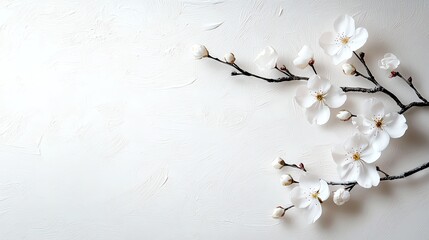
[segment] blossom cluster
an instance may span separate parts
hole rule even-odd
[[[389,144],[390,138],[398,138],[403,136],[408,127],[404,116],[395,112],[386,113],[383,103],[375,98],[370,98],[364,103],[365,111],[361,114],[354,115],[349,110],[341,110],[336,117],[344,122],[352,119],[352,124],[357,127],[357,132],[342,144],[332,148],[332,157],[337,166],[337,170],[340,178],[345,181],[356,182],[362,187],[367,188],[379,185],[380,177],[376,168],[375,163]],[[330,108],[340,108],[346,101],[347,97],[341,88],[332,85],[327,79],[316,74],[309,78],[306,86],[302,86],[297,89],[295,99],[298,104],[305,109],[305,115],[310,123],[321,125],[325,124],[330,119]],[[325,53],[331,56],[334,64],[338,64],[351,58],[353,52],[364,45],[368,37],[368,31],[364,28],[355,28],[355,23],[352,17],[345,15],[335,20],[334,25],[335,32],[323,33],[319,42]],[[327,184],[321,179],[319,184],[312,176],[302,176],[299,185],[292,190],[290,200],[295,207],[305,209],[308,214],[308,222],[314,222],[319,218],[322,211],[320,205],[329,195],[329,190],[327,196],[323,194],[323,198],[319,198],[320,192],[326,192],[325,188],[329,189]],[[293,63],[298,67],[308,67],[303,62],[314,63],[313,52],[308,46],[304,46]],[[393,71],[398,67],[400,62],[395,55],[388,53],[379,62],[379,67],[386,70]],[[338,205],[342,205],[350,199],[350,191],[340,187],[334,194],[333,201]],[[356,75],[356,69],[351,63],[344,63],[342,67],[343,71],[346,75]]]
[[[336,165],[338,174],[343,183],[328,182],[307,173],[304,165],[288,164],[280,157],[276,158],[272,163],[273,168],[281,169],[286,166],[297,168],[305,172],[297,181],[289,174],[282,175],[280,181],[283,186],[288,186],[298,183],[290,192],[290,201],[293,205],[287,208],[279,206],[274,209],[272,216],[276,218],[284,217],[286,210],[293,207],[301,209],[307,217],[309,223],[314,223],[322,214],[322,205],[331,195],[330,185],[340,185],[333,194],[333,202],[337,205],[342,205],[351,199],[350,191],[356,184],[364,188],[370,188],[378,185],[380,181],[379,169],[375,164],[389,144],[391,138],[398,138],[404,135],[408,127],[406,120],[402,112],[387,112],[382,102],[376,98],[370,98],[363,103],[365,107],[363,113],[355,114],[345,109],[340,110],[336,115],[337,119],[346,122],[350,121],[357,131],[342,144],[337,145],[332,148],[332,158]],[[340,108],[347,100],[346,87],[339,87],[334,85],[326,78],[317,74],[315,67],[315,59],[313,50],[307,45],[303,46],[293,61],[294,65],[300,69],[311,68],[314,74],[308,77],[298,77],[294,75],[285,67],[278,68],[278,54],[274,48],[269,46],[263,49],[256,57],[255,64],[261,70],[276,69],[288,76],[282,79],[268,79],[250,73],[239,68],[235,63],[236,59],[233,53],[227,53],[224,57],[224,61],[211,57],[204,45],[195,45],[192,50],[195,58],[199,59],[207,57],[230,65],[240,71],[242,75],[257,77],[268,81],[275,82],[295,80],[307,80],[306,84],[297,88],[294,99],[304,110],[307,121],[312,124],[323,125],[329,121],[332,109]],[[369,71],[363,59],[364,53],[359,56],[355,51],[361,48],[366,43],[368,36],[367,29],[360,27],[356,28],[354,19],[346,14],[336,19],[334,23],[334,32],[324,32],[319,39],[319,44],[326,54],[331,56],[333,64],[337,65],[341,63],[344,74],[351,76],[362,76],[376,85],[374,92],[381,91],[381,87]],[[390,72],[390,77],[399,76],[405,80],[396,70],[401,62],[393,53],[386,53],[378,62],[379,68]],[[354,55],[363,63],[368,72],[369,76],[362,75],[352,64],[347,62]],[[412,84],[410,78],[407,82],[415,91],[421,100],[429,107],[429,102],[419,94]],[[241,75],[234,71],[232,75]],[[400,103],[401,108],[405,105]]]

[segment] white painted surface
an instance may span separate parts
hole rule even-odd
[[[336,179],[336,171],[329,152],[331,145],[342,141],[353,132],[352,126],[332,120],[322,127],[308,125],[301,109],[293,101],[295,89],[301,83],[271,84],[255,79],[229,76],[231,69],[209,60],[193,61],[188,49],[195,43],[205,44],[213,55],[221,57],[228,51],[234,52],[240,65],[258,73],[252,62],[258,51],[270,44],[281,54],[281,62],[289,66],[302,45],[307,44],[314,48],[319,72],[337,85],[370,86],[362,80],[344,76],[339,66],[334,67],[316,44],[321,33],[332,29],[333,20],[345,12],[355,17],[357,25],[368,28],[369,38],[363,49],[379,80],[407,101],[416,99],[405,84],[376,69],[376,61],[386,52],[393,52],[402,60],[401,73],[414,76],[415,85],[429,97],[429,85],[427,74],[429,3],[425,1],[231,1],[214,0],[152,1],[123,0],[111,1],[5,0],[0,3],[0,240],[98,239],[361,239],[425,239],[429,233],[428,222],[429,173],[421,173],[403,181],[382,184],[370,190],[356,188],[349,203],[338,208],[331,202],[324,204],[324,214],[315,225],[307,225],[297,210],[291,210],[284,221],[271,219],[271,210],[278,205],[287,205],[289,190],[278,183],[281,173],[270,167],[271,160],[279,155],[291,162],[304,162],[309,170],[327,179]],[[428,160],[429,111],[415,109],[406,114],[410,128],[402,139],[392,141],[378,164],[391,173],[398,173]],[[346,107],[357,110],[364,95],[350,94]],[[396,105],[383,96],[390,110],[397,110]],[[294,72],[304,75],[312,73],[290,67]]]

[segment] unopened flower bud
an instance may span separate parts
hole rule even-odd
[[[340,110],[336,116],[339,120],[343,121],[347,121],[351,119],[352,115],[349,111],[345,110]]]
[[[291,185],[294,181],[294,180],[290,174],[284,174],[286,175],[282,175],[281,178],[281,183],[283,186],[287,186]]]
[[[335,191],[333,196],[333,200],[336,205],[342,205],[350,200],[350,192],[346,190],[343,188],[339,188],[339,189]]]
[[[282,158],[278,157],[272,162],[272,166],[277,169],[280,169],[286,165],[285,161]]]
[[[191,49],[192,51],[192,53],[195,59],[201,59],[208,56],[209,54],[208,50],[207,49],[204,45],[196,44],[197,45],[193,45]]]
[[[275,218],[282,218],[285,214],[285,209],[283,207],[279,206],[275,208],[272,214],[272,217]]]
[[[342,67],[344,74],[349,75],[354,75],[356,73],[356,69],[353,65],[348,63],[344,63],[342,66]]]
[[[235,60],[236,60],[234,55],[233,53],[229,53],[225,55],[224,58],[226,62],[230,64],[234,64]]]

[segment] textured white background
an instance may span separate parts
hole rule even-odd
[[[0,240],[54,240],[195,239],[404,239],[423,239],[428,237],[429,174],[422,172],[403,181],[383,183],[378,187],[367,190],[357,187],[352,191],[352,201],[338,208],[330,200],[323,205],[323,215],[316,224],[307,225],[297,209],[290,210],[284,220],[273,220],[270,215],[275,205],[289,205],[289,188],[279,186],[279,176],[288,170],[277,171],[270,166],[271,160],[280,155],[290,162],[304,162],[309,171],[329,180],[338,178],[328,149],[334,144],[340,143],[356,130],[349,124],[332,120],[322,127],[308,125],[301,109],[292,100],[299,82],[272,84],[246,77],[231,77],[229,67],[208,60],[194,61],[188,48],[195,43],[205,44],[214,56],[222,57],[226,52],[234,52],[240,65],[259,74],[278,77],[276,72],[258,72],[253,63],[254,56],[265,46],[272,45],[281,55],[280,62],[289,66],[296,74],[309,75],[312,71],[294,69],[290,63],[304,43],[315,49],[316,66],[321,75],[342,86],[371,86],[363,80],[343,75],[339,66],[334,66],[317,45],[321,32],[331,31],[335,17],[347,13],[355,17],[356,25],[368,28],[369,38],[363,50],[378,79],[406,102],[417,99],[402,81],[387,78],[387,73],[376,70],[376,62],[385,52],[394,52],[402,61],[400,71],[407,76],[412,74],[416,85],[424,95],[429,96],[429,84],[427,76],[429,29],[429,1],[309,1],[155,0],[146,1],[130,0],[62,0],[2,0],[0,8]],[[428,109],[414,109],[406,113],[409,128],[404,137],[393,141],[378,163],[389,173],[398,173],[428,160],[429,148]],[[357,113],[364,106],[360,104],[366,95],[350,93],[346,107]],[[380,95],[390,111],[398,109],[391,100]],[[299,172],[290,170],[297,177]]]

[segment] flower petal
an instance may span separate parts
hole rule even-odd
[[[331,57],[333,57],[333,61],[334,65],[338,65],[340,63],[351,58],[353,54],[352,50],[347,46],[344,46],[340,48],[340,49],[336,54]]]
[[[352,119],[352,123],[357,127],[358,131],[364,134],[369,135],[373,133],[374,131],[375,130],[373,125],[375,124],[374,121],[367,119],[365,116],[359,115],[358,116]]]
[[[373,146],[376,151],[383,151],[388,145],[390,141],[390,137],[388,133],[387,132],[382,130],[381,130],[376,131],[376,132],[372,142]]]
[[[343,105],[345,102],[347,98],[347,96],[343,91],[342,89],[336,86],[331,86],[325,97],[325,103],[331,108],[337,108]]]
[[[356,133],[350,137],[345,143],[344,145],[344,149],[348,152],[352,152],[359,151],[362,149],[366,149],[368,145],[368,141],[366,137],[361,134],[357,133]]]
[[[312,203],[312,204],[309,205],[306,210],[307,210],[307,221],[310,225],[310,223],[314,223],[317,219],[319,219],[322,213],[322,208],[320,203],[319,203],[317,199],[314,199]]]
[[[326,32],[322,34],[319,40],[319,45],[321,46],[325,53],[331,56],[332,56],[338,53],[342,47],[341,44],[335,41],[337,36],[335,33],[330,32]]]
[[[322,180],[320,180],[320,186],[319,193],[318,197],[323,201],[325,201],[329,198],[330,194],[330,190],[328,185],[326,181]]]
[[[314,104],[317,100],[312,94],[311,96],[309,89],[305,86],[301,86],[297,88],[295,98],[296,102],[302,107],[304,108],[308,108]]]
[[[334,162],[338,165],[342,165],[345,159],[346,152],[344,151],[344,147],[339,145],[335,146],[334,146],[331,151]]]
[[[313,175],[309,174],[303,174],[305,175],[301,175],[299,182],[300,187],[301,187],[305,189],[309,189],[311,193],[312,192],[315,192],[319,190],[320,188],[320,179]]]
[[[305,113],[308,121],[313,124],[323,125],[324,124],[329,120],[330,116],[330,111],[329,107],[328,107],[319,101],[314,104],[311,107],[307,108]]]
[[[386,123],[386,126],[384,126],[384,130],[389,134],[391,138],[398,138],[404,135],[404,134],[408,127],[405,117],[401,114],[395,112],[393,113],[386,114],[384,119]]]
[[[299,52],[298,51],[298,56],[300,56],[301,57],[309,60],[313,58],[314,56],[312,49],[308,46],[306,45],[305,44]]]
[[[351,37],[348,43],[348,45],[352,51],[354,51],[362,47],[366,42],[368,38],[368,33],[366,29],[364,28],[358,28],[357,30],[356,28],[355,35],[352,37]]]
[[[267,46],[259,53],[255,60],[256,65],[262,70],[273,69],[276,65],[278,59],[278,55],[274,48]]]
[[[367,147],[366,149],[361,152],[361,158],[364,162],[368,163],[372,163],[379,159],[380,155],[381,157],[381,152],[376,151],[371,147]]]
[[[292,189],[290,197],[291,202],[295,207],[300,208],[305,208],[310,205],[311,201],[311,198],[307,195],[310,195],[299,186],[298,186],[293,189]]]
[[[371,188],[372,186],[376,186],[379,184],[380,180],[380,178],[375,167],[375,166],[367,164],[362,164],[361,166],[360,173],[358,177],[357,181],[360,186],[364,188]]]
[[[359,161],[355,161],[354,160],[347,162],[341,166],[340,165],[337,169],[341,179],[345,180],[346,181],[354,181],[358,178],[360,169],[359,166]]]
[[[334,23],[334,30],[338,33],[345,36],[350,37],[354,35],[355,33],[355,23],[353,18],[348,15],[344,15],[337,18]]]
[[[393,59],[391,60],[395,59],[399,59],[396,57],[397,56],[392,53],[386,53],[384,56],[385,59]]]
[[[368,117],[375,118],[373,117],[383,118],[385,114],[384,108],[384,104],[376,98],[371,98],[367,100],[364,102],[365,106],[369,106],[370,107],[366,108],[366,115],[368,115]]]
[[[331,86],[331,85],[330,81],[324,78],[322,78],[317,75],[312,75],[307,82],[307,88],[312,91],[324,94],[328,92]]]
[[[378,64],[380,68],[385,70],[389,70],[391,71],[395,69],[399,66],[400,62],[400,61],[394,54],[390,53],[386,53],[384,56],[384,58],[379,61]]]
[[[300,57],[298,57],[293,60],[293,64],[299,68],[303,69],[307,67],[308,65],[309,59],[302,57],[298,56]]]

